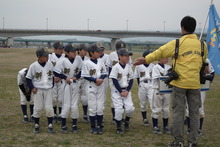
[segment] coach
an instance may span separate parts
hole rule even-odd
[[[168,145],[174,147],[178,146],[183,146],[184,140],[184,116],[186,100],[189,106],[190,128],[190,132],[188,138],[188,142],[189,146],[197,146],[197,140],[196,138],[198,133],[199,123],[199,108],[201,104],[200,93],[201,84],[200,83],[200,71],[202,66],[202,62],[206,61],[207,55],[207,48],[205,44],[204,51],[204,57],[201,56],[201,43],[200,41],[194,33],[196,26],[196,21],[193,17],[187,16],[181,20],[181,26],[182,36],[179,40],[179,50],[178,57],[176,63],[175,71],[179,76],[177,80],[172,80],[170,84],[173,85],[172,102],[172,108],[173,110],[171,126],[170,125],[171,134],[174,138],[173,142]],[[175,49],[176,45],[176,40],[174,40],[162,46],[158,49],[144,58],[138,58],[134,64],[134,65],[147,64],[160,59],[170,57],[174,58]],[[174,60],[172,60],[172,64],[174,65]]]

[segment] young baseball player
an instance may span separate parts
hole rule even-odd
[[[117,41],[119,42],[116,42],[116,50],[109,54],[109,56],[107,60],[106,65],[107,65],[109,70],[108,69],[109,75],[114,65],[116,65],[119,61],[119,60],[118,56],[117,51],[121,49],[126,48],[126,46],[125,42],[121,41]],[[116,123],[115,118],[115,109],[113,103],[114,102],[111,102],[111,106],[112,116],[113,118],[112,119],[114,124]],[[129,57],[129,61],[128,63],[131,67],[132,65],[132,61],[130,56]],[[112,80],[109,81],[110,88],[112,88]]]
[[[87,110],[88,112],[88,100],[86,96],[85,85],[86,82],[84,78],[82,77],[81,77],[78,82],[79,86],[79,94],[81,97],[82,104],[83,110],[83,121],[87,123],[89,122],[88,119]],[[87,60],[89,60],[89,57],[86,56],[87,54],[88,49],[87,48],[85,44],[80,44],[77,48],[78,54],[81,58],[84,63]]]
[[[133,55],[125,49],[120,49],[118,52],[119,59],[119,63],[116,64],[112,69],[109,77],[112,81],[113,85],[111,89],[111,95],[113,99],[113,104],[115,108],[115,118],[117,126],[117,128],[116,133],[121,134],[123,133],[121,126],[123,112],[125,111],[126,119],[125,117],[125,122],[124,126],[126,131],[128,131],[130,127],[129,125],[130,123],[130,119],[132,116],[135,108],[134,108],[133,104],[130,90],[131,90],[133,82],[133,78],[134,78],[132,69],[130,65],[128,64],[129,60],[129,56]]]
[[[55,122],[59,122],[61,121],[59,115],[60,113],[61,115],[62,105],[63,93],[64,85],[59,77],[54,76],[54,80],[53,95],[53,103],[54,115],[55,113],[53,120]],[[60,60],[64,59],[65,55],[63,53],[64,47],[62,42],[58,41],[56,41],[53,45],[54,49],[54,53],[50,54],[49,55],[49,61],[53,64],[54,68],[55,66]],[[59,113],[57,113],[57,106],[59,110]]]
[[[26,76],[28,69],[26,68],[21,69],[18,73],[17,79],[17,83],[19,87],[20,101],[21,107],[23,114],[23,121],[24,123],[28,123],[29,119],[28,121],[27,109],[27,105],[29,101],[30,103],[30,121],[33,121],[33,109],[34,105],[33,98],[31,96],[31,92],[29,88],[27,86],[26,80]]]
[[[33,98],[34,100],[34,113],[33,113],[35,125],[34,126],[34,133],[39,133],[39,122],[43,107],[45,108],[47,119],[48,117],[48,131],[49,133],[53,133],[53,117],[54,115],[52,103],[52,99],[53,89],[52,90],[53,84],[53,66],[51,62],[48,62],[48,57],[49,53],[49,52],[44,48],[37,49],[36,54],[37,58],[38,56],[38,61],[35,62],[30,65],[26,78],[28,87],[31,89]]]
[[[72,46],[72,44],[67,44],[65,47],[67,57],[59,62],[58,63],[55,67],[54,70],[54,74],[61,79],[65,85],[64,88],[64,94],[62,111],[60,116],[61,116],[62,123],[61,128],[61,132],[66,133],[67,133],[66,118],[67,120],[69,112],[71,113],[70,115],[72,119],[72,132],[74,133],[78,133],[77,120],[79,116],[78,107],[79,92],[78,94],[78,79],[80,78],[81,72],[80,73],[81,69],[83,63],[81,57],[77,56],[76,57],[76,52],[77,48]]]
[[[198,136],[201,136],[202,134],[202,128],[205,115],[204,108],[204,104],[206,97],[206,92],[204,91],[199,92],[201,93],[201,107],[199,109],[200,117],[200,121],[199,121],[200,123],[198,132]],[[212,82],[214,78],[215,72],[210,61],[209,60],[208,58],[206,61],[206,62],[208,65],[207,74],[210,74],[211,76],[211,80],[210,78],[211,82]],[[191,133],[190,132],[190,121],[189,114],[188,105],[187,103],[186,114],[186,119],[188,130],[187,129],[187,134]]]
[[[149,126],[149,123],[147,117],[147,113],[148,101],[150,105],[150,108],[152,108],[152,99],[153,95],[152,82],[151,80],[152,76],[152,69],[154,65],[155,64],[143,64],[135,67],[134,77],[137,78],[138,85],[139,87],[138,94],[140,102],[140,108],[143,120],[144,127],[145,126]],[[146,51],[143,53],[143,57],[147,56],[150,52]]]
[[[104,110],[104,92],[105,94],[104,87],[105,89],[103,82],[107,74],[105,64],[100,60],[97,59],[100,57],[100,53],[98,53],[102,50],[95,44],[93,44],[88,48],[89,55],[91,59],[84,62],[82,70],[82,77],[83,77],[87,80],[86,83],[86,88],[88,100],[88,107],[90,120],[91,126],[90,132],[94,134],[103,134],[102,125]],[[97,121],[97,126],[96,124]]]
[[[153,94],[152,103],[152,116],[153,128],[153,132],[156,134],[162,134],[158,126],[158,121],[159,113],[162,112],[163,122],[163,132],[167,134],[171,133],[170,132],[168,126],[168,120],[170,113],[169,109],[170,103],[170,94],[160,94],[158,90],[159,87],[158,86],[159,79],[157,79],[161,76],[165,76],[167,73],[167,71],[172,67],[168,65],[167,66],[168,60],[167,58],[162,58],[164,59],[160,59],[158,64],[155,65],[152,70]]]

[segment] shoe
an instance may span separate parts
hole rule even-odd
[[[72,128],[72,132],[74,133],[78,133],[78,129],[76,125],[73,125]]]
[[[124,134],[123,130],[121,128],[117,128],[116,133],[119,134]]]
[[[170,130],[169,130],[168,126],[167,126],[163,128],[163,133],[168,134],[170,134]]]
[[[49,124],[48,127],[48,133],[52,133],[50,134],[54,133],[54,132],[52,124]]]
[[[124,123],[125,131],[129,131],[130,129],[130,123],[127,121]]]
[[[181,142],[174,141],[170,143],[169,142],[168,147],[184,147],[182,142]]]
[[[28,123],[28,119],[27,115],[24,115],[23,123],[24,121],[24,123]]]
[[[88,123],[89,121],[87,115],[84,115],[83,118],[83,122]]]
[[[149,123],[147,119],[144,119],[143,121],[143,125],[147,127],[149,127]]]
[[[187,129],[187,135],[191,134],[190,133],[190,129]]]
[[[161,134],[162,134],[162,133],[158,127],[156,125],[153,129],[153,133],[155,134],[159,134],[157,135]]]
[[[112,124],[116,125],[116,121],[113,117],[112,122]]]
[[[98,126],[97,129],[97,134],[102,135],[103,133],[103,129],[102,131],[103,126]]]
[[[57,123],[57,117],[56,114],[53,118],[53,123]]]
[[[97,128],[95,127],[91,127],[90,132],[90,133],[95,134],[97,134]]]
[[[40,130],[39,126],[40,125],[36,124],[35,123],[33,132],[36,134],[38,134]]]
[[[202,130],[199,129],[198,133],[198,137],[202,136],[203,135]]]
[[[188,142],[188,147],[198,147],[198,145],[199,144],[195,143]]]
[[[68,127],[64,126],[62,127],[61,128],[61,132],[65,134],[68,133],[67,128]]]

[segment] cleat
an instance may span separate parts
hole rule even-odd
[[[97,134],[97,128],[95,127],[91,127],[90,132],[90,133],[95,134]]]
[[[88,123],[89,121],[87,115],[84,115],[83,118],[83,122]]]
[[[24,123],[28,123],[28,119],[27,115],[24,115],[23,123],[24,121]]]
[[[54,132],[52,124],[49,124],[48,127],[48,133],[52,133],[50,134],[54,133]]]
[[[125,131],[129,131],[130,129],[130,124],[127,120],[124,124]]]
[[[182,142],[178,142],[174,141],[170,143],[169,142],[168,147],[184,147]]]
[[[167,126],[163,128],[163,133],[168,134],[170,134],[170,130],[169,130],[168,126]]]
[[[195,143],[188,142],[188,146],[191,147],[198,147],[198,145],[199,144]]]
[[[158,127],[156,125],[153,129],[153,133],[155,134],[159,134],[158,135],[162,134],[162,133]]]
[[[123,130],[120,128],[119,127],[116,131],[117,134],[124,134]]]
[[[68,127],[64,126],[62,127],[61,128],[61,132],[65,134],[68,133],[67,128]]]
[[[144,119],[143,121],[143,125],[147,127],[149,127],[149,123],[147,119]]]
[[[40,130],[39,126],[40,125],[36,124],[35,123],[33,132],[36,134],[38,134]]]
[[[97,129],[97,134],[102,135],[104,133],[102,129],[104,127],[102,126],[98,126]]]
[[[72,132],[74,133],[78,133],[78,129],[76,125],[73,125],[72,128]]]

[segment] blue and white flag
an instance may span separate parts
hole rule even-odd
[[[206,40],[208,48],[208,58],[210,61],[215,71],[219,76],[220,74],[220,19],[215,8],[214,4],[213,3],[210,7],[209,12],[209,24],[208,29],[207,36]]]

